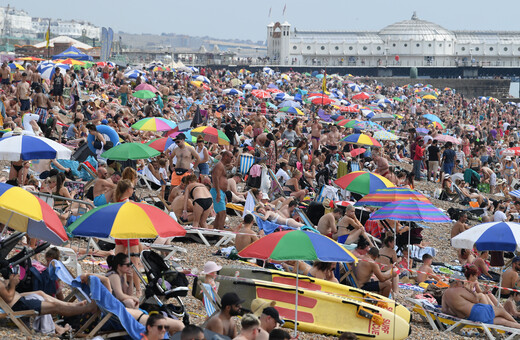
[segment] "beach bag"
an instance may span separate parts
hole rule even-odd
[[[288,165],[292,167],[296,167],[296,164],[298,160],[295,152],[291,152],[289,156],[289,158]]]

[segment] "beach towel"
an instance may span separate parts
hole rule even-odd
[[[259,229],[265,231],[263,232],[267,235],[275,231],[276,229],[281,228],[284,230],[294,230],[296,229],[285,225],[281,225],[270,221],[265,221],[261,219],[258,215],[254,215],[257,217],[256,220]]]
[[[243,216],[254,211],[255,205],[255,200],[251,192],[248,192],[247,194],[245,203],[244,208]]]
[[[145,332],[146,328],[134,319],[126,310],[126,309],[122,303],[113,296],[101,282],[99,278],[95,276],[89,276],[89,285],[82,284],[79,277],[72,281],[72,286],[77,287],[88,293],[91,298],[96,301],[97,305],[109,312],[117,316],[122,326],[128,333],[132,339],[141,339],[141,334]]]
[[[257,164],[255,164],[251,167],[249,175],[252,177],[257,177],[261,176],[262,172],[261,170],[261,166]]]

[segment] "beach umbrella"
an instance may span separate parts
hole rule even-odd
[[[416,132],[419,134],[425,135],[428,134],[429,130],[425,128],[416,128]]]
[[[343,119],[343,120],[335,122],[336,125],[347,128],[354,128],[352,127],[360,122],[360,121],[353,119]]]
[[[55,61],[61,64],[72,65],[77,65],[81,66],[86,64],[82,61],[69,58],[66,59],[57,61]]]
[[[225,95],[237,95],[242,96],[243,94],[244,93],[240,91],[232,88],[227,89],[221,91]]]
[[[352,99],[359,100],[365,100],[370,98],[370,95],[365,92],[361,92],[357,94],[353,96],[352,95]]]
[[[157,95],[153,92],[148,90],[138,90],[140,91],[135,91],[132,95],[137,98],[144,99],[149,99],[157,97],[155,96]]]
[[[399,139],[400,138],[396,135],[387,131],[375,131],[373,137],[377,140],[386,140],[395,141]]]
[[[382,220],[387,219],[391,220],[415,222],[446,223],[451,222],[451,219],[443,212],[430,203],[412,199],[400,200],[402,201],[391,202],[381,207],[369,217],[372,220]]]
[[[352,144],[363,145],[381,147],[381,144],[376,140],[374,138],[364,134],[352,134],[345,137],[340,141],[350,143]]]
[[[506,149],[501,152],[502,155],[517,156],[519,156],[520,154],[520,147],[511,147]]]
[[[317,105],[329,105],[336,102],[335,100],[327,97],[319,97],[311,100],[311,103]]]
[[[374,192],[379,189],[394,187],[394,184],[384,177],[378,174],[364,171],[354,171],[337,179],[334,183],[343,189],[356,193],[363,195]]]
[[[194,128],[191,132],[192,136],[196,137],[200,135],[203,136],[204,140],[211,143],[217,143],[220,145],[229,145],[230,141],[223,131],[217,129],[213,127],[207,126],[199,126],[201,127]]]
[[[393,101],[404,102],[404,99],[403,99],[399,97],[394,97],[391,99],[395,100]]]
[[[428,198],[419,192],[407,188],[394,187],[388,188],[379,189],[373,192],[366,195],[361,199],[355,203],[355,206],[369,206],[380,207],[390,203],[399,201],[408,200],[416,200],[421,201],[427,203],[431,203]]]
[[[332,201],[334,205],[338,206],[347,207],[354,204],[354,202],[348,201]]]
[[[159,92],[155,87],[149,84],[146,83],[142,83],[137,86],[136,86],[134,90],[136,91],[140,91],[143,90],[150,91],[154,93]]]
[[[41,61],[46,60],[41,58],[35,57],[30,56],[28,57],[20,57],[15,59],[15,60],[24,61]]]
[[[147,81],[147,79],[144,72],[137,70],[131,70],[124,73],[124,75],[125,77],[131,79],[136,79],[140,76],[145,81]]]
[[[9,63],[8,66],[12,69],[10,70],[20,69],[18,70],[24,71],[25,69],[22,65],[15,63]]]
[[[382,113],[380,114],[376,114],[370,118],[373,121],[392,121],[396,118],[392,115],[387,113]]]
[[[91,210],[81,216],[72,224],[67,229],[73,236],[106,238],[111,237],[119,239],[154,238],[158,236],[167,238],[170,237],[185,236],[186,230],[164,211],[152,205],[128,201],[124,202],[104,205]]]
[[[460,139],[457,138],[449,135],[438,135],[433,138],[441,142],[452,142],[453,144],[457,144],[457,145],[461,143]]]
[[[283,72],[280,76],[280,78],[287,81],[291,81],[291,77],[288,75],[284,73]]]
[[[101,157],[112,160],[119,160],[123,161],[130,160],[134,160],[151,158],[160,155],[160,152],[147,145],[140,143],[121,143],[116,146],[101,154]]]
[[[17,136],[11,136],[0,139],[0,160],[14,161],[25,160],[50,159],[70,159],[72,152],[70,149],[50,139],[42,137],[25,135],[19,135]]]
[[[361,87],[359,85],[355,84],[349,84],[348,86],[351,90],[351,91],[355,92],[359,92],[361,91]]]
[[[207,77],[200,75],[196,75],[198,76],[192,76],[192,77],[194,80],[203,82],[209,84],[210,82],[210,81]]]
[[[177,127],[176,123],[167,119],[159,117],[147,117],[149,118],[144,118],[138,121],[131,126],[134,129],[144,131],[166,131],[174,129]]]
[[[304,114],[301,110],[295,107],[292,107],[288,106],[286,107],[282,107],[279,111],[288,113],[293,114],[303,115],[301,116],[305,115]]]
[[[150,141],[146,143],[145,144],[156,150],[160,152],[164,152],[166,150],[173,144],[174,144],[174,140],[172,138],[168,137],[160,137],[162,138],[157,138]],[[182,132],[176,132],[179,134]]]
[[[266,92],[277,94],[275,93],[282,93],[283,91],[278,89],[277,87],[273,84],[270,85],[274,86],[276,87],[268,87],[266,90]]]
[[[236,78],[235,78],[231,80],[231,84],[234,88],[235,87],[242,85],[243,83],[240,79]]]
[[[252,90],[251,94],[256,97],[260,99],[271,98],[271,97],[270,93],[264,90],[256,89],[258,90]]]
[[[257,89],[257,87],[251,84],[245,84],[241,86],[244,90],[253,90]]]
[[[370,131],[386,131],[385,128],[378,124],[374,122],[370,121],[363,121],[359,122],[353,126],[354,129]]]
[[[353,157],[355,157],[359,155],[364,153],[367,150],[364,148],[358,148],[354,149],[350,151],[350,155]]]
[[[428,94],[426,96],[425,94],[422,98],[422,99],[427,100],[437,100],[437,97],[433,96],[435,95]]]
[[[452,238],[451,243],[453,247],[464,249],[473,249],[474,247],[479,251],[507,251],[511,252],[520,251],[520,224],[512,222],[490,222],[474,226]]]
[[[467,124],[463,124],[461,125],[465,130],[470,131],[475,131],[476,129],[477,128],[473,125]]]
[[[285,93],[282,92],[274,94],[274,96],[273,100],[283,101],[286,100],[294,100],[294,97],[291,96]]]
[[[300,108],[301,106],[301,104],[299,102],[291,100],[286,100],[288,101],[284,101],[277,106],[280,108],[287,107],[291,107]]]
[[[444,129],[446,128],[444,124],[442,123],[440,123],[435,121],[433,122],[432,122],[427,126],[433,129]]]
[[[350,263],[357,262],[357,258],[346,249],[332,239],[318,233],[297,230],[291,231],[284,231],[272,233],[254,242],[239,252],[239,256],[245,258],[253,258],[266,260],[285,261],[311,261],[334,262],[345,262]],[[298,320],[297,318],[298,304],[298,273],[296,279],[295,309],[294,316],[294,336],[296,336]],[[292,319],[292,315],[288,315],[286,309],[278,310],[282,316],[287,319]],[[299,262],[297,262],[297,274]]]
[[[442,120],[437,116],[433,114],[426,114],[422,116],[424,118],[433,122],[443,123],[442,122]]]
[[[360,110],[358,108],[351,106],[335,106],[338,110],[342,112],[356,113]]]
[[[49,205],[39,198],[27,191],[19,187],[3,183],[0,183],[0,223],[4,224],[4,231],[8,227],[22,232],[26,232],[31,237],[49,242],[56,245],[60,245],[68,240],[66,232],[60,219],[54,210]]]

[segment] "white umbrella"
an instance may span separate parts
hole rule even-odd
[[[0,160],[14,161],[25,160],[48,159],[71,159],[72,151],[66,147],[48,138],[24,135],[17,136],[13,136],[0,139]]]

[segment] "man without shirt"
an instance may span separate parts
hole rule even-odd
[[[360,261],[355,268],[354,273],[360,287],[364,290],[375,292],[388,297],[390,293],[392,285],[392,278],[398,275],[396,270],[392,270],[382,273],[379,266],[375,261],[379,256],[379,250],[372,246],[365,257],[366,261]],[[379,281],[371,279],[374,274]]]
[[[512,260],[511,268],[504,272],[502,279],[502,283],[501,286],[507,288],[516,288],[519,280],[520,264],[520,256],[515,256]],[[502,289],[501,296],[503,298],[508,298],[512,291]]]
[[[24,71],[21,76],[21,81],[17,84],[16,89],[17,98],[20,102],[20,110],[22,114],[22,115],[30,110],[31,106],[30,99],[30,86],[28,82],[27,81],[27,75]]]
[[[112,195],[117,185],[112,180],[108,178],[108,170],[103,166],[99,166],[97,172],[97,177],[94,184],[93,193],[94,198],[93,202],[96,207],[104,205],[109,203],[112,199]]]
[[[465,223],[467,220],[467,216],[466,212],[461,211],[456,222],[454,224],[451,231],[451,239],[452,239],[459,234],[469,229],[471,227]],[[471,251],[466,249],[457,249],[458,257],[461,265],[472,262],[474,258],[471,254]]]
[[[248,214],[244,216],[243,224],[242,222],[235,231],[237,233],[235,241],[235,247],[238,253],[245,248],[252,243],[258,240],[257,234],[252,230],[252,226],[254,222],[254,218],[252,214]]]
[[[241,299],[235,292],[228,292],[223,295],[221,301],[221,310],[209,318],[206,323],[206,328],[211,331],[215,332],[219,334],[227,336],[233,339],[236,335],[236,321],[231,317],[241,315],[241,305],[245,300]]]
[[[461,282],[455,280],[450,283],[450,287],[445,291],[442,300],[442,312],[448,314],[461,318],[483,323],[501,325],[514,328],[520,328],[520,326],[508,312],[501,306],[494,306],[483,303],[479,303],[479,299],[477,293],[469,290],[463,286]]]
[[[172,159],[176,156],[176,162],[175,167],[172,172],[171,181],[172,186],[178,186],[181,182],[182,178],[190,174],[191,164],[193,160],[195,160],[193,168],[196,168],[200,162],[200,158],[196,151],[192,146],[186,145],[185,141],[186,137],[183,133],[181,133],[175,137],[175,144],[178,146],[170,153],[170,164],[173,164]]]
[[[260,330],[256,340],[269,340],[269,335],[278,325],[282,326],[284,325],[284,321],[280,319],[279,312],[273,307],[265,307],[260,316]]]
[[[331,212],[326,214],[321,217],[318,222],[317,228],[320,233],[330,238],[337,233],[337,227],[336,223],[344,214],[344,210],[341,208],[336,208]]]

